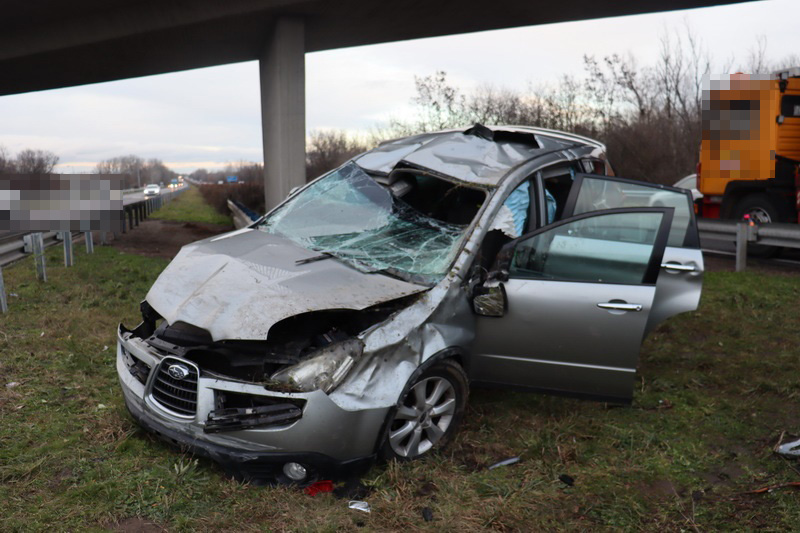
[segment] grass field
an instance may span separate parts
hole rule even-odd
[[[151,218],[159,220],[198,223],[206,223],[222,225],[231,225],[231,218],[221,214],[205,202],[197,187],[191,185],[174,200],[168,203],[163,207],[151,215]]]
[[[800,276],[755,273],[707,273],[700,311],[667,321],[645,343],[635,400],[631,407],[503,391],[473,390],[464,427],[451,447],[437,456],[419,462],[376,466],[364,477],[371,514],[349,509],[346,501],[327,494],[310,497],[293,488],[247,486],[225,478],[214,464],[179,454],[137,428],[124,408],[114,369],[114,344],[116,323],[136,324],[138,303],[167,261],[124,254],[99,245],[92,257],[76,249],[76,266],[65,270],[58,249],[48,250],[48,283],[36,282],[30,259],[4,270],[11,312],[0,317],[0,531],[133,529],[155,524],[169,530],[275,530],[312,531],[425,529],[455,531],[479,530],[758,530],[785,531],[798,528],[800,494],[788,487],[757,495],[746,491],[800,480],[799,465],[772,453],[777,442],[800,434],[800,317]],[[487,466],[514,455],[522,457],[518,464],[487,470]],[[190,203],[196,193],[192,188],[179,201]],[[572,487],[559,480],[563,473],[575,479]],[[426,523],[421,512],[429,508],[433,520]]]

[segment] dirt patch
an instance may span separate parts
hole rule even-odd
[[[648,483],[643,483],[638,486],[639,492],[647,498],[653,500],[663,500],[663,499],[679,497],[683,495],[684,490],[677,487],[672,481],[665,479],[661,479]]]
[[[230,231],[234,227],[213,224],[166,221],[150,219],[142,222],[136,227],[124,234],[120,234],[118,239],[110,239],[110,245],[123,252],[152,257],[172,258],[177,254],[181,247],[195,241]]]
[[[50,487],[54,489],[58,489],[65,485],[74,478],[74,471],[69,467],[65,467],[53,476],[49,483]]]
[[[706,490],[708,491],[711,487],[719,485],[725,486],[735,484],[736,481],[747,475],[747,472],[737,464],[728,464],[719,469],[709,472],[702,473],[701,477],[705,483],[709,486]]]
[[[113,531],[121,533],[162,533],[166,531],[166,529],[151,521],[138,517],[130,517],[122,520],[115,524],[111,524],[109,528]]]

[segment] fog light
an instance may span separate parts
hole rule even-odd
[[[283,467],[283,471],[286,476],[291,480],[297,482],[303,481],[307,476],[307,472],[306,468],[302,465],[298,463],[294,462],[288,462]]]

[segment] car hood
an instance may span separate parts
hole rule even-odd
[[[264,340],[273,325],[282,320],[303,313],[324,310],[343,309],[360,310],[376,304],[425,291],[428,287],[405,282],[379,274],[365,274],[336,259],[328,259],[297,265],[296,261],[320,255],[278,236],[248,228],[185,246],[161,274],[146,296],[147,301],[169,324],[184,322],[207,330],[214,340]]]

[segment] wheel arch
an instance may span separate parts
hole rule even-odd
[[[392,420],[398,404],[408,391],[413,383],[415,383],[420,376],[433,366],[443,361],[452,360],[460,366],[466,378],[467,386],[469,386],[469,380],[465,365],[467,358],[467,353],[463,348],[454,346],[442,349],[431,356],[419,365],[417,369],[410,375],[403,386],[395,404],[390,408],[388,413],[382,424],[375,443],[373,449],[376,455],[380,458],[380,451],[388,426]]]

